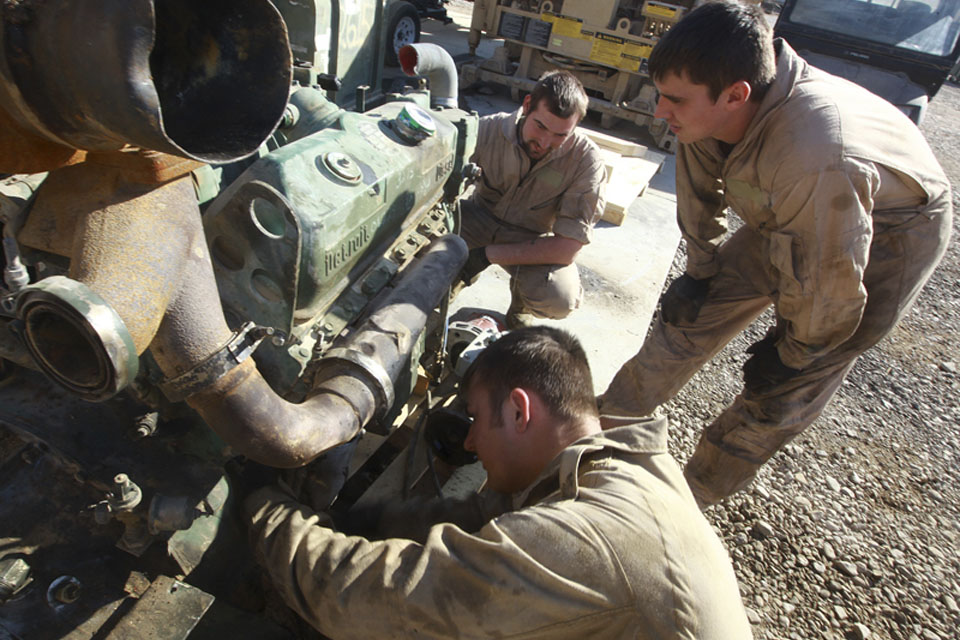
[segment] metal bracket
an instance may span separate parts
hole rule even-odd
[[[188,371],[174,378],[168,378],[158,385],[170,401],[177,402],[185,399],[211,385],[224,375],[246,360],[266,337],[274,335],[275,331],[272,327],[264,327],[248,321],[219,349]]]

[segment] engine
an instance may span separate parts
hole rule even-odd
[[[465,244],[456,236],[457,206],[476,140],[478,117],[456,108],[456,89],[446,85],[451,71],[438,61],[433,93],[423,88],[388,96],[382,105],[364,114],[342,110],[317,86],[292,84],[294,64],[282,14],[268,1],[115,0],[103,2],[27,0],[4,4],[0,34],[0,206],[5,264],[0,312],[0,629],[16,637],[143,637],[144,628],[164,630],[163,637],[234,633],[242,637],[295,637],[297,631],[260,615],[267,607],[238,514],[232,469],[252,462],[291,470],[327,461],[340,474],[343,448],[364,430],[385,433],[413,390],[421,362],[440,361],[445,308],[451,285],[467,257]]]

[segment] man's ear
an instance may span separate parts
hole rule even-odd
[[[525,390],[521,388],[514,388],[510,393],[507,401],[508,415],[504,416],[507,422],[507,426],[513,428],[517,433],[521,433],[525,432],[530,422],[531,416],[531,399],[529,393]]]
[[[527,94],[524,98],[522,102],[522,113],[524,116],[529,115],[530,111],[531,101],[531,95]]]
[[[736,110],[748,103],[752,94],[752,86],[745,80],[739,80],[726,88],[720,96],[721,102],[726,109],[731,111]]]

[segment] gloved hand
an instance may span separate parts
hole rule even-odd
[[[744,382],[745,388],[755,393],[762,393],[777,385],[787,381],[799,374],[801,370],[792,368],[784,364],[780,358],[776,345],[776,338],[773,334],[766,337],[747,348],[746,352],[752,356],[743,364]]]
[[[486,254],[486,247],[478,247],[469,251],[468,258],[459,275],[460,280],[467,286],[473,284],[481,273],[491,264]]]
[[[675,324],[679,321],[690,323],[696,319],[707,295],[710,279],[696,279],[685,273],[673,281],[661,298],[661,317],[666,324]]]
[[[248,460],[235,458],[230,460],[225,464],[225,468],[230,486],[230,494],[232,499],[236,500],[237,504],[241,504],[253,493],[266,486],[272,485],[277,481],[279,470]]]

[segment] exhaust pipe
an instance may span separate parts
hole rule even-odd
[[[319,367],[312,394],[301,405],[288,402],[273,391],[248,357],[257,340],[231,332],[224,317],[190,176],[157,187],[123,182],[122,173],[86,163],[52,172],[34,204],[42,210],[58,206],[66,196],[81,200],[75,206],[98,202],[109,193],[112,203],[79,217],[69,278],[48,278],[23,289],[17,302],[27,344],[39,366],[60,384],[90,400],[104,400],[134,379],[138,356],[148,348],[168,381],[163,390],[173,400],[184,399],[235,451],[263,464],[286,469],[304,465],[325,451],[352,438],[364,425],[384,414],[394,402],[393,383],[402,370],[430,315],[467,259],[466,244],[453,234],[435,240],[379,308]]]
[[[254,153],[282,118],[292,77],[292,61],[285,24],[269,0],[57,0],[21,0],[3,4],[0,40],[0,172],[36,173],[83,160],[74,150],[114,151],[128,144],[205,162],[230,162]]]
[[[402,69],[406,75],[411,76],[425,75],[430,81],[431,107],[458,108],[458,79],[456,67],[452,57],[446,50],[435,44],[418,44],[406,45],[399,50],[398,57]]]
[[[466,260],[466,244],[456,235],[447,235],[434,241],[379,308],[338,348],[322,361],[311,396],[301,404],[289,404],[274,393],[249,360],[227,373],[207,388],[188,397],[187,401],[221,437],[237,451],[260,463],[279,468],[294,468],[308,463],[324,452],[351,439],[372,420],[383,416],[394,403],[393,384],[404,367],[425,326],[427,317],[438,304]]]
[[[125,170],[86,162],[52,171],[37,194],[26,231],[32,231],[31,222],[53,219],[56,212],[71,214],[76,227],[48,238],[33,237],[34,245],[60,254],[52,244],[62,235],[68,236],[69,277],[50,277],[24,287],[17,298],[17,315],[21,322],[24,342],[39,367],[60,385],[90,401],[104,401],[128,385],[137,376],[138,356],[148,348],[184,280],[185,266],[205,243],[195,194],[190,175],[157,186],[132,183]]]

